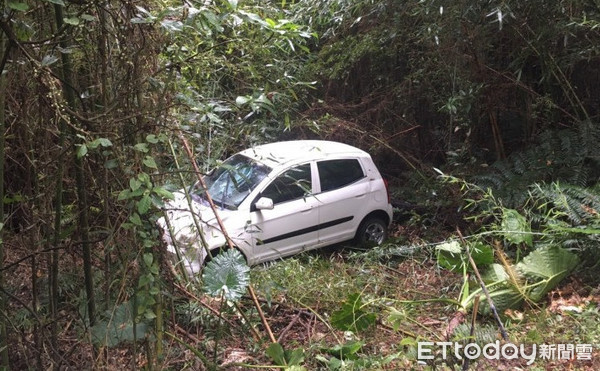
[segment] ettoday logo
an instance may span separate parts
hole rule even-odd
[[[533,344],[527,347],[522,344],[518,346],[512,343],[508,343],[500,344],[499,340],[482,346],[476,343],[469,343],[465,345],[457,342],[417,342],[417,359],[421,361],[435,359],[434,350],[441,347],[441,356],[445,361],[450,353],[459,360],[466,358],[470,360],[474,360],[483,357],[487,359],[493,360],[506,359],[504,360],[519,359],[523,359],[527,361],[527,365],[531,365],[537,358],[546,359],[559,359],[572,360],[574,359],[587,361],[591,360],[593,349],[592,344],[540,344],[542,345]]]

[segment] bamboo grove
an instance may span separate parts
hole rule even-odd
[[[600,120],[600,4],[595,0],[478,1],[317,0],[277,1],[251,0],[179,1],[97,0],[2,0],[0,47],[0,363],[0,369],[119,368],[117,347],[126,343],[128,368],[152,368],[169,358],[164,345],[176,343],[194,355],[204,367],[216,367],[218,344],[231,320],[213,312],[204,324],[218,333],[211,356],[191,348],[195,336],[177,326],[179,300],[206,303],[191,287],[175,280],[162,259],[160,239],[154,223],[165,199],[236,150],[275,139],[318,137],[348,142],[369,150],[397,184],[435,180],[434,166],[454,169],[484,189],[495,189],[494,205],[517,209],[534,196],[560,206],[570,220],[588,226],[598,222],[592,201],[598,199]],[[258,343],[268,338],[253,328],[236,325]],[[273,345],[269,350],[285,363],[294,356]],[[180,132],[190,143],[194,164],[179,138]],[[232,311],[241,317],[252,311],[239,307]]]

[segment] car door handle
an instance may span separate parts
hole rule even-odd
[[[301,213],[307,213],[311,211],[313,209],[311,208],[307,208],[309,209],[301,210]]]

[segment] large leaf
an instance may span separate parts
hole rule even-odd
[[[482,279],[485,283],[495,307],[500,314],[505,310],[511,308],[517,308],[522,304],[524,297],[519,290],[510,280],[508,274],[502,265],[494,263],[489,266],[482,274]],[[469,297],[469,305],[472,304],[472,301],[478,294],[481,298],[480,311],[485,314],[490,314],[490,309],[489,304],[479,284],[475,284],[478,288],[473,290],[472,294]]]
[[[484,282],[488,284],[500,281],[509,281],[509,276],[504,267],[500,264],[494,263],[489,266],[484,272],[481,276]]]
[[[26,12],[28,9],[29,11],[29,5],[23,2],[8,2],[8,4],[7,4],[9,8],[17,11]]]
[[[463,246],[457,241],[449,241],[437,246],[437,262],[442,267],[455,272],[462,273],[465,264],[468,270],[472,269],[468,261],[468,258]],[[493,264],[494,256],[493,249],[488,245],[481,243],[475,243],[469,246],[469,251],[474,261],[477,266]]]
[[[341,330],[348,331],[358,332],[366,329],[375,323],[376,318],[375,314],[366,312],[362,307],[361,295],[358,293],[350,294],[347,299],[343,304],[341,309],[332,313],[331,322],[333,326]]]
[[[352,340],[347,342],[343,344],[338,344],[330,348],[323,348],[323,350],[327,352],[331,355],[336,357],[341,360],[348,359],[354,360],[358,358],[357,353],[365,344],[364,342],[356,340]]]
[[[131,302],[126,302],[119,305],[112,311],[106,311],[106,320],[101,321],[94,325],[91,329],[92,342],[97,345],[101,345],[113,347],[125,342],[132,342],[135,338],[140,339],[144,338],[148,330],[148,325],[144,322],[134,323],[133,319],[135,314],[133,312],[133,306]],[[134,329],[136,335],[134,338]]]
[[[297,366],[297,370],[305,368],[300,368],[300,364],[304,361],[304,351],[300,348],[292,350],[284,350],[282,346],[278,343],[272,343],[267,349],[267,353],[277,366],[288,366],[285,368],[289,370],[293,366]]]
[[[517,270],[524,275],[532,279],[538,283],[532,289],[529,295],[530,299],[534,301],[538,301],[549,291],[558,285],[559,282],[572,272],[579,262],[579,258],[574,254],[554,244],[552,245],[546,245],[535,250],[528,255],[520,262],[516,266]]]
[[[520,214],[517,210],[511,209],[504,209],[501,225],[502,233],[506,239],[508,241],[515,244],[525,243],[526,245],[531,247],[533,243],[530,225],[524,216]]]
[[[579,260],[576,255],[556,245],[547,245],[534,250],[515,266],[518,276],[528,278],[528,282],[520,287],[514,286],[521,283],[511,282],[508,274],[503,266],[498,264],[493,264],[483,273],[482,278],[488,287],[491,297],[498,312],[502,313],[505,309],[519,307],[525,299],[534,302],[541,300],[547,293],[558,285],[577,265]],[[481,307],[484,313],[489,312],[489,307],[484,300]],[[477,289],[470,295],[471,300],[475,295],[482,294],[481,289]]]
[[[522,294],[518,291],[516,287],[512,286],[504,286],[507,288],[501,289],[496,289],[490,292],[490,297],[498,313],[502,314],[506,309],[513,308],[517,308],[521,307],[525,299]],[[482,304],[480,307],[483,313],[485,313],[490,309],[486,298],[482,296]]]
[[[228,300],[233,301],[239,300],[245,292],[249,284],[250,278],[249,272],[250,270],[242,254],[237,249],[230,249],[219,254],[207,264],[203,271],[204,291],[211,296],[216,297],[223,297]]]

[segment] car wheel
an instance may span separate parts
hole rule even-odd
[[[368,217],[361,223],[357,230],[357,233],[355,239],[358,245],[379,245],[384,242],[387,238],[387,223],[380,218],[376,217]]]

